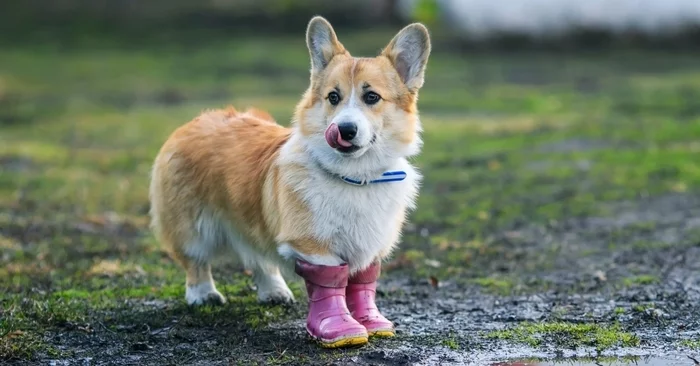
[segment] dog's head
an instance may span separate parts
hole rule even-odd
[[[386,168],[396,159],[417,154],[422,144],[420,136],[421,128],[417,108],[418,91],[423,85],[425,69],[431,49],[429,34],[425,26],[418,23],[408,25],[396,34],[378,56],[371,58],[359,58],[351,56],[338,39],[331,25],[324,18],[316,16],[309,22],[306,34],[306,40],[311,59],[311,84],[296,109],[294,121],[298,126],[309,153],[325,168],[337,174],[360,177],[374,175]]]

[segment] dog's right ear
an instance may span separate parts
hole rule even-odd
[[[330,23],[324,18],[320,16],[315,16],[309,22],[306,33],[306,42],[309,50],[311,61],[311,73],[316,74],[321,71],[326,67],[333,57],[339,54],[347,53],[343,45],[339,42],[335,33]]]

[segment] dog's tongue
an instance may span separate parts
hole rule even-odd
[[[328,144],[333,148],[337,148],[341,146],[344,147],[351,147],[352,143],[349,142],[342,139],[337,124],[332,123],[325,132],[325,137]]]

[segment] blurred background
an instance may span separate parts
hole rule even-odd
[[[697,271],[668,262],[679,252],[691,263],[700,240],[698,209],[700,128],[700,0],[357,0],[353,1],[227,0],[25,0],[0,3],[0,302],[0,357],[22,359],[64,352],[75,344],[45,338],[43,331],[57,327],[76,336],[86,324],[100,324],[115,343],[132,341],[129,325],[145,323],[154,329],[186,312],[182,306],[184,275],[162,252],[148,230],[148,177],[153,157],[172,130],[208,108],[256,106],[268,110],[281,124],[288,124],[294,106],[308,84],[309,61],[303,33],[312,15],[324,15],[333,25],[341,41],[354,56],[374,56],[408,22],[421,21],[431,30],[433,49],[419,103],[425,134],[424,152],[415,162],[426,176],[416,212],[411,215],[400,249],[386,266],[386,276],[404,274],[438,288],[446,281],[500,296],[556,290],[581,293],[639,286],[660,286],[675,277],[698,283]],[[226,316],[250,327],[282,317],[282,308],[258,309],[248,273],[236,265],[223,265],[214,271],[221,290],[241,310],[227,310]],[[215,311],[191,316],[192,326],[217,319]],[[229,329],[229,337],[244,336]]]

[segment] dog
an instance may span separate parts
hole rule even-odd
[[[304,279],[309,300],[306,331],[325,348],[365,345],[371,337],[392,337],[395,333],[394,324],[380,313],[375,303],[375,294],[382,261],[390,255],[399,241],[408,212],[414,209],[422,178],[420,172],[407,161],[421,152],[422,144],[417,101],[431,49],[430,36],[426,27],[419,23],[407,25],[397,33],[376,57],[354,57],[343,47],[330,23],[320,15],[309,21],[306,31],[306,42],[310,57],[310,84],[295,108],[290,127],[280,125],[265,111],[253,108],[243,111],[230,107],[205,111],[173,132],[159,150],[152,167],[149,191],[151,229],[172,259],[182,266],[186,274],[185,300],[189,305],[224,304],[227,300],[217,289],[211,273],[212,262],[232,252],[252,273],[259,301],[263,303],[287,303],[296,301],[282,275],[286,267]]]

